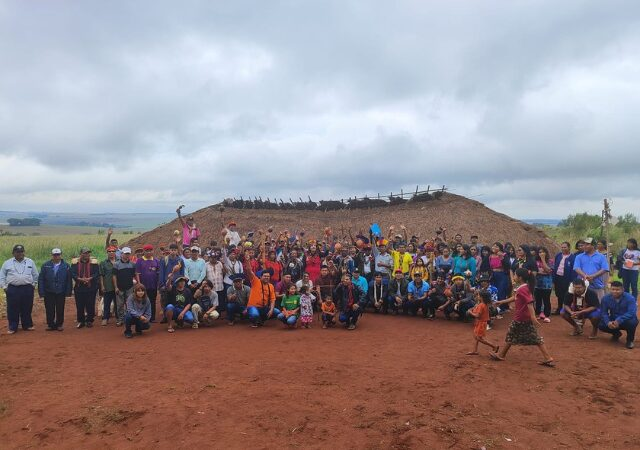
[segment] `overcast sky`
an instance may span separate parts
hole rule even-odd
[[[613,198],[613,213],[638,212],[640,187],[640,2],[634,1],[334,1],[151,1],[0,1],[0,210],[166,212],[184,203],[189,211],[235,196],[338,198],[445,184],[455,192],[478,200],[497,210],[519,218],[560,218],[577,211],[600,212],[603,197]]]

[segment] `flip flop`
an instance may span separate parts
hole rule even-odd
[[[539,365],[553,368],[554,366],[555,368],[555,364],[554,360],[547,360],[549,361],[544,361],[538,362]]]
[[[593,340],[598,338],[597,334],[596,336],[589,335],[591,336],[588,336],[588,339]]]
[[[172,327],[171,327],[166,330],[170,333],[174,333],[175,331],[176,330]]]
[[[496,361],[504,361],[505,359],[501,357],[496,353],[492,352],[489,353],[490,358]]]

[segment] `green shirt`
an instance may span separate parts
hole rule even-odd
[[[288,311],[292,311],[299,308],[300,306],[300,295],[295,294],[297,295],[287,296],[283,297],[282,302],[282,307],[283,309]]]
[[[99,266],[100,274],[104,279],[104,284],[105,292],[112,292],[116,290],[113,283],[113,263],[108,259],[101,262]]]

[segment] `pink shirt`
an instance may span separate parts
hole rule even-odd
[[[503,257],[502,257],[498,255],[490,255],[489,259],[490,267],[493,270],[498,269],[502,269],[502,265]]]
[[[564,276],[565,264],[566,259],[570,256],[570,254],[564,255],[564,253],[561,259],[557,268],[556,273],[559,276]]]
[[[518,322],[527,322],[531,321],[531,317],[528,309],[528,305],[534,301],[528,285],[524,284],[516,289],[515,298],[515,309],[513,319]]]
[[[191,239],[194,238],[199,238],[200,236],[200,231],[195,224],[192,228],[185,222],[183,226],[183,245],[186,246],[190,246],[191,244]]]

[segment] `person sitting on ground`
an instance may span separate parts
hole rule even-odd
[[[336,301],[337,308],[340,312],[339,318],[340,322],[344,323],[348,330],[354,330],[361,313],[361,309],[366,300],[364,293],[360,288],[352,283],[349,274],[342,275],[341,283],[335,288],[333,297]]]
[[[287,327],[294,330],[297,324],[300,312],[300,295],[296,293],[296,289],[295,285],[291,284],[284,296],[281,303],[281,311],[278,315],[278,319]]]
[[[191,310],[194,316],[193,328],[198,328],[201,319],[205,325],[208,326],[212,325],[214,321],[219,318],[219,312],[216,310],[219,305],[219,301],[217,293],[213,289],[213,283],[208,279],[203,281],[201,287],[194,292],[194,299],[198,302],[193,304]]]
[[[383,312],[385,315],[390,308],[393,315],[397,314],[400,308],[402,308],[408,297],[408,283],[401,269],[397,269],[394,274],[394,278],[389,282],[387,308]]]
[[[426,305],[426,312],[423,308],[423,315],[426,315],[426,318],[431,320],[435,319],[436,310],[442,310],[440,307],[447,304],[448,299],[451,297],[451,292],[449,287],[446,282],[444,274],[439,274],[428,292],[428,301]]]
[[[323,300],[321,307],[322,315],[323,329],[334,326],[336,322],[335,316],[336,312],[336,307],[333,301],[332,297],[328,296]]]
[[[601,302],[601,321],[599,324],[599,330],[612,335],[612,341],[618,341],[622,335],[621,331],[626,331],[626,348],[630,349],[634,348],[634,344],[635,332],[638,324],[636,299],[630,294],[623,291],[623,284],[619,281],[612,281],[610,288],[610,293],[604,296]]]
[[[411,314],[411,315],[416,316],[419,308],[423,308],[423,316],[427,317],[424,312],[427,308],[428,294],[430,287],[429,283],[423,281],[421,272],[416,272],[414,275],[414,279],[408,285],[407,301],[403,305],[403,311],[405,315]]]
[[[600,303],[595,292],[587,289],[587,282],[581,279],[577,279],[569,287],[564,300],[564,306],[561,311],[561,317],[573,326],[575,330],[570,334],[573,336],[578,336],[583,334],[583,325],[587,318],[592,323],[592,331],[589,339],[596,339],[601,314],[600,307]]]
[[[289,289],[292,284],[295,288],[295,284],[292,282],[291,275],[292,274],[286,273],[282,276],[282,280],[275,285],[276,305],[279,308],[281,305],[282,300],[287,293]]]
[[[172,284],[172,274],[170,274],[166,285],[167,291],[167,306],[165,309],[165,314],[168,326],[167,331],[172,334],[175,330],[173,324],[174,320],[178,327],[182,328],[185,322],[191,326],[194,322],[194,317],[191,308],[193,301],[191,290],[186,285],[187,279],[181,276],[176,279],[175,285]]]
[[[374,312],[378,313],[387,311],[388,285],[383,278],[382,273],[376,272],[373,280],[369,283],[368,292],[368,300],[365,306],[370,305],[374,307]]]
[[[146,287],[141,283],[139,283],[134,287],[132,295],[128,297],[126,302],[125,327],[124,336],[127,338],[133,338],[131,327],[134,326],[137,335],[141,335],[143,330],[147,330],[150,328],[151,312],[152,314],[151,303],[148,297]]]
[[[366,294],[368,293],[368,283],[365,277],[361,276],[360,269],[357,267],[353,269],[352,276],[352,282],[356,285],[360,287],[362,291]]]
[[[244,276],[241,274],[233,275],[232,285],[228,288],[226,293],[227,299],[226,311],[228,323],[231,327],[235,324],[236,316],[241,314],[241,317],[246,310],[250,292],[250,287],[243,284]]]

